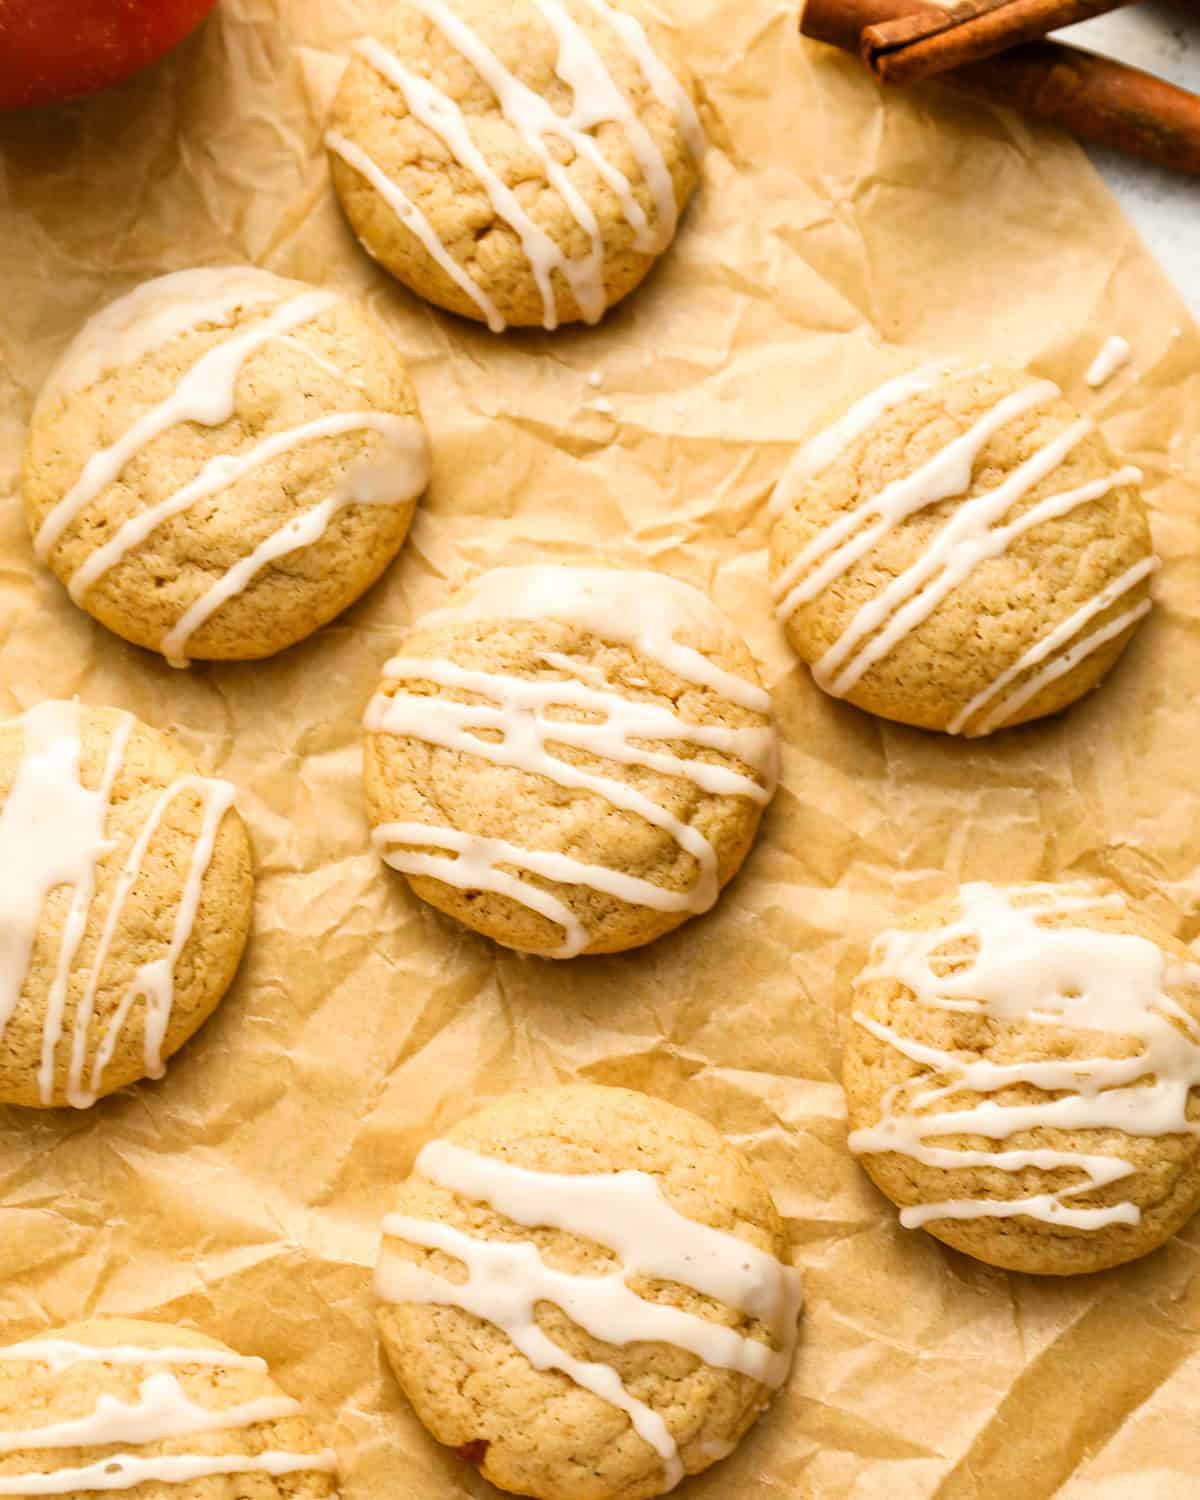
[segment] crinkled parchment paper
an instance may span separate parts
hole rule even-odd
[[[0,1332],[5,1340],[101,1313],[183,1321],[267,1358],[341,1452],[346,1500],[445,1500],[494,1492],[419,1430],[380,1359],[369,1284],[380,1218],[420,1145],[486,1095],[575,1076],[636,1087],[698,1110],[749,1152],[788,1217],[810,1299],[794,1378],[736,1455],[687,1487],[689,1496],[801,1500],[1180,1500],[1200,1478],[1200,1222],[1142,1264],[1065,1284],[991,1271],[903,1229],[846,1152],[837,1062],[847,987],[876,928],[963,878],[1110,877],[1189,940],[1200,931],[1200,336],[1077,148],[998,111],[925,90],[881,98],[856,63],[799,41],[793,6],[769,0],[674,0],[716,147],[675,249],[639,293],[594,331],[494,336],[425,307],[378,274],[341,224],[318,139],[341,52],[370,16],[350,0],[223,0],[210,24],[163,65],[117,91],[58,111],[0,120],[0,712],[16,712],[51,694],[122,706],[171,731],[239,787],[258,862],[257,925],[243,970],[219,1013],[158,1084],[136,1087],[85,1114],[0,1111]],[[369,851],[359,785],[359,716],[400,630],[469,574],[496,563],[579,554],[592,545],[709,587],[765,664],[785,742],[785,779],[755,851],[715,912],[640,953],[554,965],[505,953],[422,907]],[[435,479],[402,557],[366,600],[314,639],[268,664],[172,670],[93,625],[33,561],[16,487],[23,426],[48,365],[84,317],[143,278],[190,265],[243,260],[370,297],[411,362],[435,445]],[[765,499],[795,445],[829,404],[900,367],[911,351],[962,352],[1024,363],[1061,381],[1145,473],[1160,552],[1159,607],[1103,690],[1058,721],[972,744],[891,727],[823,697],[791,657],[770,614],[764,577]],[[1081,375],[1104,338],[1118,331],[1134,344],[1135,366],[1092,394]]]

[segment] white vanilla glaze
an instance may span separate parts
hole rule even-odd
[[[365,390],[365,382],[312,349],[301,340],[288,333],[277,338],[278,344],[296,351],[306,359],[337,379]]]
[[[1054,680],[1077,667],[1086,657],[1134,625],[1152,609],[1151,600],[1145,599],[1118,614],[1108,624],[1072,645],[1077,635],[1095,616],[1107,610],[1159,568],[1160,560],[1152,555],[1125,571],[1039,640],[960,710],[948,727],[950,733],[960,733],[991,701],[1024,674],[1041,665],[1042,669],[1007,696],[974,727],[973,734],[987,734],[1014,715]]]
[[[1107,339],[1087,371],[1085,377],[1087,385],[1092,388],[1100,388],[1128,363],[1132,356],[1131,345],[1123,338],[1115,335]]]
[[[659,253],[669,245],[677,227],[678,209],[673,180],[662,151],[612,77],[595,45],[560,0],[533,0],[556,36],[559,48],[555,71],[573,92],[572,114],[564,118],[551,111],[545,126],[550,134],[563,138],[580,156],[589,161],[620,200],[623,216],[635,232],[634,249],[644,253]],[[620,125],[654,203],[657,225],[651,226],[635,196],[631,182],[606,160],[590,131],[607,121]],[[608,6],[592,8],[611,21]],[[597,236],[594,252],[599,256],[602,249]],[[682,126],[683,112],[673,109]],[[690,99],[679,89],[690,110]]]
[[[887,413],[904,402],[937,386],[959,367],[955,362],[935,360],[882,384],[857,402],[833,424],[819,432],[799,449],[776,486],[769,505],[769,514],[776,516],[794,505],[802,488],[839,457],[841,453]]]
[[[187,645],[192,636],[232,598],[243,592],[258,574],[280,558],[313,545],[324,535],[336,514],[351,506],[387,505],[401,507],[412,503],[427,487],[432,469],[427,434],[421,420],[377,411],[330,415],[268,438],[241,459],[229,461],[228,473],[239,462],[251,467],[264,459],[263,451],[276,442],[276,452],[319,438],[351,431],[373,431],[383,439],[377,450],[350,467],[331,495],[285,522],[216,580],[185,611],[162,639],[160,649],[171,666],[188,666]],[[162,505],[178,500],[178,492]],[[206,471],[193,483],[199,487]]]
[[[331,129],[324,136],[327,147],[363,176],[380,195],[400,220],[419,240],[426,251],[444,273],[475,303],[493,333],[505,331],[506,323],[492,299],[449,253],[432,225],[420,209],[394,180],[388,177],[366,152],[342,133]]]
[[[586,322],[596,323],[606,311],[603,239],[595,211],[549,143],[561,140],[613,192],[633,233],[635,251],[657,255],[670,243],[677,225],[678,207],[671,173],[662,150],[610,73],[598,48],[560,0],[531,0],[557,37],[556,74],[573,92],[572,110],[564,116],[520,80],[444,0],[408,0],[471,65],[492,92],[504,116],[540,166],[589,244],[586,254],[573,259],[536,223],[472,137],[469,120],[452,98],[371,37],[358,40],[355,53],[403,94],[409,113],[441,140],[456,162],[481,183],[498,218],[517,234],[541,296],[544,328],[552,331],[560,322],[553,273],[563,276]],[[325,143],[369,181],[436,262],[475,303],[494,332],[506,326],[494,302],[451,255],[425,215],[369,155],[338,131],[329,131]],[[690,96],[654,51],[640,22],[600,0],[585,2],[620,38],[660,102],[673,114],[689,149],[699,163],[706,145]],[[593,132],[606,122],[620,125],[655,207],[655,222],[652,226],[629,178],[605,156]]]
[[[300,1404],[282,1393],[215,1408],[193,1402],[170,1367],[267,1370],[263,1360],[202,1347],[91,1346],[52,1337],[0,1348],[0,1361],[44,1363],[54,1375],[80,1364],[106,1364],[149,1368],[133,1403],[102,1392],[88,1414],[23,1430],[0,1430],[0,1454],[128,1445],[135,1447],[200,1434],[244,1429],[293,1417],[301,1413]],[[140,1456],[135,1453],[115,1453],[88,1464],[49,1471],[0,1475],[0,1495],[76,1495],[85,1491],[123,1490],[154,1482],[171,1484],[218,1475],[261,1473],[277,1476],[307,1471],[334,1472],[337,1457],[329,1450],[308,1454],[271,1450],[255,1455],[177,1454]]]
[[[22,1430],[0,1430],[0,1454],[18,1451],[133,1443],[141,1445],[176,1437],[281,1420],[301,1412],[300,1404],[287,1396],[270,1396],[221,1408],[207,1408],[191,1401],[173,1373],[161,1370],[140,1381],[138,1400],[130,1404],[112,1395],[100,1394],[92,1411],[85,1416]]]
[[[159,796],[133,846],[116,884],[87,985],[76,1014],[68,1079],[68,1101],[77,1108],[94,1104],[106,1068],[116,1049],[134,1002],[141,997],[145,1005],[143,1062],[148,1077],[159,1078],[166,1071],[162,1051],[173,1007],[175,968],[194,929],[204,878],[211,862],[220,825],[235,801],[236,789],[228,782],[192,775],[178,777]],[[141,965],[117,1006],[95,1054],[89,1087],[82,1086],[89,1028],[100,974],[129,894],[140,873],[147,850],[171,803],[186,792],[198,797],[202,805],[202,827],[195,841],[167,952]]]
[[[543,293],[544,312],[551,328],[558,317],[548,272],[556,268],[565,276],[586,321],[597,322],[605,310],[602,236],[594,211],[547,144],[549,138],[564,139],[578,156],[588,161],[620,200],[623,214],[635,232],[635,249],[653,253],[665,248],[675,227],[676,209],[673,184],[662,153],[608,73],[585,34],[554,0],[534,0],[547,21],[554,27],[560,43],[560,74],[569,68],[576,101],[571,116],[560,116],[544,98],[521,82],[443,0],[410,0],[472,65],[494,94],[504,115],[536,158],[590,243],[587,255],[576,262],[568,259],[551,242],[549,259],[542,263],[530,256]],[[654,195],[659,221],[659,234],[654,233],[627,177],[609,162],[588,130],[606,119],[620,122]],[[504,193],[496,194],[497,176],[486,165],[479,175],[497,212],[524,236],[521,223],[510,218]],[[462,164],[468,166],[449,138],[444,138]]]
[[[682,634],[728,635],[730,628],[706,596],[696,588],[665,574],[646,570],[534,564],[492,569],[472,582],[453,606],[427,615],[421,623],[428,625],[461,619],[521,620],[552,619],[570,622],[602,638],[630,645],[640,654],[650,657],[684,680],[719,693],[743,707],[764,714],[771,713],[771,700],[766,690],[739,675],[721,669],[703,653],[675,639]]]
[[[137,362],[183,335],[208,326],[228,326],[240,310],[268,303],[277,303],[296,291],[295,284],[252,266],[233,266],[214,268],[194,268],[154,278],[106,306],[83,326],[49,376],[39,400],[84,390],[111,371]]]
[[[515,869],[565,885],[580,885],[653,910],[699,913],[711,907],[720,892],[716,851],[702,834],[641,790],[611,775],[573,765],[551,749],[559,744],[612,762],[685,778],[714,796],[742,796],[764,806],[774,792],[777,748],[773,726],[696,725],[665,705],[630,699],[568,656],[550,652],[544,662],[563,676],[531,678],[461,667],[445,659],[395,658],[384,666],[385,682],[426,682],[484,700],[468,703],[416,693],[378,693],[367,710],[366,726],[370,732],[402,735],[544,777],[563,787],[588,791],[662,829],[696,862],[696,876],[685,891],[672,891],[631,875],[555,852],[526,849],[504,840],[465,834],[447,826],[391,822],[376,829],[373,837],[387,864],[407,874],[431,876],[462,889],[491,891],[509,897],[562,926],[564,935],[555,957],[573,957],[588,945],[588,932],[563,901],[510,871]],[[725,628],[704,596],[664,576],[615,569],[532,568],[498,570],[478,581],[462,604],[428,617],[425,623],[490,617],[571,620],[603,639],[622,641],[691,682],[720,691],[743,705],[769,715],[769,696],[745,679],[725,671],[674,637],[691,626]],[[655,742],[684,743],[721,754],[735,765],[692,759],[651,748]],[[575,709],[593,716],[580,722],[553,716],[554,709]]]
[[[135,720],[122,714],[111,736],[100,786],[92,790],[81,782],[81,710],[76,702],[47,702],[27,711],[21,721],[25,749],[0,815],[0,871],[5,872],[0,898],[0,1040],[20,1000],[46,900],[53,890],[66,885],[72,891],[46,1003],[38,1078],[40,1098],[47,1105],[53,1099],[57,1051],[62,1039],[71,971],[92,911],[98,865],[116,847],[105,831],[111,797]],[[175,966],[192,933],[202,888],[221,821],[234,802],[234,788],[226,781],[185,775],[160,794],[114,886],[97,950],[72,1023],[66,1090],[68,1101],[78,1108],[91,1105],[136,998],[145,1000],[145,1065],[149,1076],[162,1076],[161,1051],[173,1008]],[[127,989],[99,1045],[89,1081],[85,1085],[84,1072],[95,999],[110,944],[153,837],[171,801],[185,792],[201,799],[203,824],[194,846],[167,953],[142,965]]]
[[[274,338],[302,351],[340,379],[346,376],[286,332],[313,320],[341,300],[327,291],[295,291],[295,285],[249,267],[222,271],[187,272],[153,281],[94,318],[64,361],[64,379],[80,381],[132,361],[201,326],[226,323],[245,305],[271,301],[277,305],[261,322],[209,350],[183,376],[170,396],[144,413],[118,441],[91,458],[74,486],[48,516],[37,537],[38,554],[45,559],[66,530],[148,443],[182,421],[218,426],[234,415],[237,380],[248,357]],[[159,648],[173,665],[185,667],[187,642],[204,623],[279,558],[317,543],[339,511],[354,504],[409,504],[426,488],[429,476],[429,449],[420,420],[371,409],[327,415],[269,435],[241,453],[217,455],[180,488],[129,518],[87,556],[66,582],[71,598],[82,605],[90,589],[164,523],[225,490],[260,467],[307,444],[356,432],[374,433],[381,439],[374,452],[352,469],[331,496],[292,518],[210,585],[165,634]]]
[[[691,98],[675,75],[654,50],[642,24],[637,17],[610,4],[608,0],[583,0],[587,6],[610,25],[627,47],[660,103],[674,115],[688,150],[697,164],[702,163],[708,149],[708,142]]]
[[[553,1226],[614,1251],[621,1264],[603,1276],[566,1273],[546,1265],[534,1241],[485,1240],[433,1221],[400,1214],[388,1215],[375,1289],[384,1301],[456,1306],[500,1328],[536,1369],[558,1369],[580,1386],[627,1413],[635,1430],[662,1459],[668,1488],[684,1475],[677,1445],[661,1415],[628,1392],[613,1366],[572,1356],[539,1328],[536,1305],[550,1301],[596,1340],[622,1347],[641,1340],[667,1343],[690,1352],[712,1367],[737,1371],[775,1390],[783,1382],[792,1361],[801,1301],[800,1273],[740,1237],[705,1226],[676,1211],[655,1177],[639,1171],[590,1174],[558,1174],[527,1169],[438,1140],[420,1152],[416,1172],[455,1193],[490,1205],[496,1212],[524,1227]],[[718,1300],[763,1324],[774,1343],[769,1344],[684,1310],[645,1300],[629,1287],[628,1279],[639,1276],[674,1282]],[[459,1284],[419,1266],[385,1244],[388,1238],[449,1254],[466,1268],[467,1280]]]
[[[812,669],[815,680],[833,696],[844,696],[877,664],[884,660],[987,560],[1002,556],[1017,538],[1143,477],[1138,469],[1127,466],[1093,481],[1048,495],[1010,520],[1006,519],[1033,489],[1054,473],[1095,426],[1089,419],[1079,419],[1043,445],[994,487],[964,499],[914,562],[867,600]],[[800,550],[773,584],[777,616],[786,622],[798,608],[820,597],[902,523],[935,503],[969,493],[977,462],[986,445],[1006,424],[1062,395],[1052,381],[1035,381],[1004,397],[931,458],[827,525]],[[781,481],[771,505],[777,514],[799,502],[804,486],[890,409],[948,379],[978,372],[935,362],[885,384],[803,448]],[[1019,674],[1044,659],[1042,642],[1015,669],[1010,667],[954,717],[949,732],[988,733],[1009,715],[997,713],[971,727],[975,714]],[[1118,631],[1109,625],[1038,675],[1033,691],[1022,690],[1021,704],[1148,612],[1145,600]],[[1072,640],[1086,622],[1114,601],[1109,584],[1052,633],[1050,651]],[[1156,561],[1147,558],[1135,583],[1154,569]]]
[[[1074,1039],[1091,1035],[1134,1039],[1141,1045],[1132,1057],[1076,1056],[1077,1047],[1059,1058],[1001,1063],[922,1043],[856,1009],[853,1022],[929,1072],[929,1087],[917,1087],[901,1109],[892,1090],[875,1125],[850,1133],[850,1149],[858,1154],[897,1152],[930,1167],[952,1170],[979,1167],[1078,1174],[1070,1185],[1008,1200],[963,1197],[903,1208],[900,1221],[909,1228],[940,1219],[1023,1217],[1087,1231],[1140,1221],[1140,1208],[1128,1201],[1100,1207],[1078,1206],[1072,1200],[1135,1174],[1134,1166],[1098,1145],[1094,1153],[1039,1145],[969,1149],[936,1144],[947,1137],[974,1136],[997,1142],[1037,1129],[1116,1131],[1136,1137],[1200,1133],[1186,1115],[1190,1090],[1200,1084],[1200,1025],[1168,992],[1185,984],[1200,993],[1200,965],[1175,964],[1154,942],[1131,934],[1096,930],[1070,919],[1103,909],[1124,909],[1124,900],[1075,886],[998,887],[970,883],[959,890],[960,916],[933,930],[893,930],[880,935],[859,983],[885,979],[903,985],[924,1008],[973,1014],[998,1023],[1040,1023]],[[1020,1083],[1043,1092],[1038,1102],[998,1104],[989,1096]],[[952,973],[939,973],[941,956],[948,950],[958,956],[966,943],[977,945],[976,953]],[[964,1091],[986,1096],[975,1104],[961,1102]],[[1066,916],[1065,925],[1045,925]]]
[[[779,619],[787,619],[800,604],[815,599],[902,522],[930,505],[967,493],[976,463],[986,444],[1012,419],[1054,399],[1060,393],[1051,381],[1037,381],[1006,396],[967,429],[913,471],[893,481],[854,510],[839,516],[806,545],[773,586]]]
[[[194,478],[161,501],[130,518],[106,542],[94,549],[71,577],[67,587],[74,601],[81,604],[90,589],[161,524],[205,499],[223,491],[260,466],[307,443],[358,431],[372,431],[385,438],[385,450],[371,465],[386,473],[385,465],[398,464],[399,476],[388,499],[411,499],[415,482],[423,489],[428,478],[428,449],[422,426],[417,420],[372,410],[331,414],[273,434],[241,453],[219,456],[206,463]],[[367,503],[357,497],[352,473],[340,504]],[[405,472],[410,452],[425,455],[414,476]]]
[[[457,103],[428,80],[406,68],[397,57],[372,38],[363,38],[355,44],[355,51],[403,94],[410,113],[443,141],[455,159],[481,182],[495,211],[517,234],[541,295],[544,327],[552,331],[558,324],[557,304],[550,274],[556,269],[571,280],[573,269],[553,239],[528,215],[516,194],[491,165],[485,153],[473,141],[468,122]],[[588,302],[595,321],[604,309],[596,310],[594,300],[589,294],[597,278],[594,266],[580,277],[580,293]]]
[[[315,289],[302,292],[280,304],[254,325],[212,348],[187,370],[168,398],[147,409],[117,441],[92,455],[77,480],[44,520],[35,539],[36,554],[44,560],[83,509],[120,475],[127,464],[151,441],[179,423],[192,422],[215,428],[234,415],[237,379],[248,357],[276,337],[315,319],[341,301],[337,294]]]
[[[85,932],[95,891],[97,865],[115,847],[105,834],[109,800],[133,723],[130,717],[121,718],[111,738],[99,788],[85,788],[80,777],[81,744],[79,707],[76,703],[48,702],[29,710],[23,719],[24,752],[0,815],[0,869],[4,877],[0,903],[0,1041],[20,1001],[46,897],[59,886],[71,891],[45,1007],[38,1078],[40,1097],[47,1103],[52,1093],[55,1052],[61,1033],[72,966]]]

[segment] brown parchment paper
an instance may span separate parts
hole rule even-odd
[[[258,863],[256,926],[245,966],[221,1010],[157,1085],[140,1085],[84,1114],[0,1110],[0,1336],[6,1341],[95,1314],[182,1321],[268,1359],[341,1453],[346,1500],[479,1500],[496,1492],[422,1434],[382,1363],[373,1328],[370,1278],[380,1219],[420,1145],[486,1095],[575,1076],[647,1090],[705,1114],[751,1155],[788,1217],[809,1300],[796,1370],[772,1410],[734,1456],[686,1487],[693,1500],[1181,1500],[1200,1480],[1200,1222],[1142,1264],[1065,1284],[991,1271],[903,1229],[847,1153],[837,1066],[847,986],[875,929],[964,878],[1108,877],[1189,940],[1200,931],[1200,335],[1077,148],[1001,112],[923,89],[880,97],[855,62],[799,41],[794,7],[771,0],[673,0],[715,147],[677,245],[644,288],[595,331],[493,336],[426,308],[376,272],[340,222],[318,139],[340,56],[380,0],[222,0],[210,24],[162,65],[117,91],[58,110],[0,119],[0,711],[12,714],[49,695],[122,706],[170,730],[239,788]],[[713,913],[640,953],[554,965],[505,953],[420,906],[369,851],[360,794],[360,715],[400,629],[470,574],[493,564],[576,554],[592,545],[709,587],[764,663],[785,741],[783,785],[745,869]],[[401,559],[357,609],[270,664],[172,670],[93,625],[33,560],[16,487],[23,426],[47,367],[85,316],[144,277],[234,260],[368,295],[411,362],[435,445],[435,478]],[[1102,691],[1061,719],[979,744],[887,726],[820,695],[784,645],[764,587],[765,499],[796,443],[836,399],[889,374],[911,349],[1014,360],[1057,378],[1145,473],[1163,568],[1156,611]],[[1093,394],[1081,377],[1103,338],[1119,331],[1133,342],[1136,366]]]

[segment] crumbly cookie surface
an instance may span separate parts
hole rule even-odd
[[[376,580],[401,546],[428,473],[428,449],[413,387],[400,356],[368,310],[351,298],[242,266],[181,272],[147,283],[102,312],[85,327],[50,376],[33,414],[25,457],[23,498],[36,550],[86,611],[123,638],[161,653],[178,665],[195,658],[244,659],[268,656],[308,635],[352,603]]]
[[[1099,432],[1049,382],[1000,368],[921,368],[875,394],[802,451],[777,492],[769,559],[776,609],[793,646],[825,690],[877,715],[924,728],[978,735],[1057,712],[1093,688],[1116,662],[1147,610],[1155,561],[1137,470],[1120,464]]]
[[[776,749],[769,702],[747,648],[705,595],[663,575],[610,568],[500,569],[475,583],[404,638],[367,713],[366,799],[377,846],[424,900],[504,945],[548,957],[618,951],[646,943],[710,907],[746,857],[774,785]],[[658,616],[666,623],[653,640],[630,625]]]
[[[493,1483],[511,1492],[556,1500],[640,1500],[664,1492],[683,1473],[697,1473],[731,1451],[786,1376],[798,1313],[798,1278],[790,1268],[787,1236],[767,1189],[747,1161],[705,1122],[673,1106],[620,1088],[575,1085],[508,1096],[463,1121],[423,1155],[397,1197],[400,1216],[387,1218],[378,1285],[386,1300],[396,1268],[432,1272],[453,1298],[468,1270],[453,1254],[413,1242],[449,1232],[485,1242],[485,1252],[515,1255],[511,1298],[522,1296],[522,1276],[548,1271],[559,1287],[583,1289],[622,1273],[634,1300],[627,1341],[619,1347],[591,1333],[560,1305],[540,1299],[533,1327],[514,1335],[547,1339],[546,1359],[579,1360],[574,1379],[561,1368],[536,1368],[498,1325],[457,1306],[383,1300],[378,1321],[391,1364],[419,1417],[440,1441],[455,1447]],[[756,1278],[755,1316],[678,1279],[629,1271],[629,1259],[668,1246],[677,1213],[686,1233],[721,1232],[707,1267],[741,1265]],[[665,1341],[651,1317],[665,1308],[684,1315],[687,1331],[721,1329],[730,1362],[740,1354],[764,1358],[769,1384]],[[600,1192],[632,1195],[623,1213],[592,1210],[591,1234],[568,1228],[597,1185]],[[528,1212],[480,1198],[498,1169],[498,1187],[531,1182]],[[470,1171],[482,1164],[486,1180],[474,1194],[445,1185],[446,1158]],[[579,1383],[607,1369],[606,1399]],[[643,1244],[612,1248],[618,1222]]]
[[[694,108],[694,86],[665,29],[639,4],[613,0],[421,0],[399,8],[380,34],[358,41],[339,89],[327,137],[333,181],[348,219],[370,254],[416,293],[451,311],[502,327],[594,320],[639,283],[669,243],[697,180],[704,140]]]
[[[1200,967],[1188,949],[1113,894],[1072,885],[971,886],[915,914],[881,937],[854,988],[843,1070],[852,1148],[875,1183],[899,1207],[907,1223],[993,1266],[1064,1276],[1101,1269],[1147,1254],[1173,1235],[1200,1205],[1200,1144],[1192,1130],[1200,1114]]]
[[[62,703],[38,706],[19,719],[0,723],[0,873],[6,917],[0,1043],[0,1101],[34,1106],[81,1105],[158,1071],[214,1011],[234,976],[250,929],[253,895],[250,849],[229,783],[201,776],[191,759],[166,736],[121,711]]]
[[[120,1493],[134,1500],[321,1500],[335,1494],[334,1455],[322,1446],[298,1403],[286,1397],[270,1376],[263,1361],[239,1355],[218,1342],[185,1329],[128,1319],[104,1319],[73,1325],[0,1350],[0,1477],[8,1487],[20,1475],[36,1476],[36,1493],[91,1500],[113,1492],[112,1475],[120,1472]],[[58,1429],[56,1444],[35,1440],[43,1429]],[[89,1477],[109,1482],[89,1485]]]

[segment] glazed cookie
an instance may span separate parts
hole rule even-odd
[[[384,681],[366,714],[365,791],[376,844],[424,900],[505,946],[549,957],[620,951],[648,942],[712,906],[745,857],[774,788],[776,745],[769,700],[745,645],[704,594],[662,574],[612,568],[546,566],[499,569],[484,576],[414,630],[384,670]]]
[[[127,713],[51,700],[0,727],[0,1102],[46,1107],[69,1104],[80,1108],[144,1076],[161,1077],[165,1063],[213,1012],[238,968],[253,908],[249,847],[230,783],[202,776],[176,745]]]
[[[299,1500],[318,1500],[335,1494],[336,1455],[321,1447],[298,1402],[282,1393],[261,1359],[238,1355],[220,1343],[184,1329],[133,1320],[96,1320],[0,1350],[0,1495],[26,1497],[53,1495],[79,1500],[117,1490],[135,1500]]]
[[[679,215],[695,187],[705,142],[693,102],[693,84],[665,33],[634,0],[405,0],[379,35],[358,40],[336,97],[327,143],[335,187],[351,225],[370,254],[412,290],[441,307],[484,322],[499,333],[507,324],[544,326],[580,320],[593,323],[640,282],[674,237]]]
[[[777,488],[770,556],[775,604],[789,639],[823,689],[881,717],[929,729],[976,736],[1059,711],[1095,686],[1116,661],[1150,606],[1149,580],[1156,567],[1137,469],[1119,466],[1092,421],[1080,417],[1053,383],[1004,369],[932,364],[885,384],[802,449]]]
[[[24,499],[38,557],[49,563],[76,603],[114,632],[183,666],[189,658],[244,659],[267,656],[305,637],[357,599],[378,577],[404,541],[416,499],[428,481],[428,449],[409,376],[387,335],[359,302],[249,268],[187,270],[152,281],[107,308],[86,325],[52,373],[34,411],[25,459]]]
[[[799,1274],[791,1268],[787,1235],[769,1193],[748,1162],[705,1122],[676,1107],[623,1089],[577,1085],[510,1096],[470,1117],[421,1152],[394,1213],[386,1218],[377,1281],[380,1329],[392,1367],[423,1424],[502,1489],[547,1500],[639,1500],[669,1491],[685,1473],[698,1473],[731,1451],[788,1375],[800,1306]]]
[[[1172,1236],[1200,1205],[1200,967],[1188,949],[1129,908],[1122,897],[1082,886],[972,884],[880,936],[855,987],[844,1069],[851,1147],[879,1188],[902,1208],[900,1219],[993,1266],[1063,1276],[1102,1269],[1145,1255]]]

